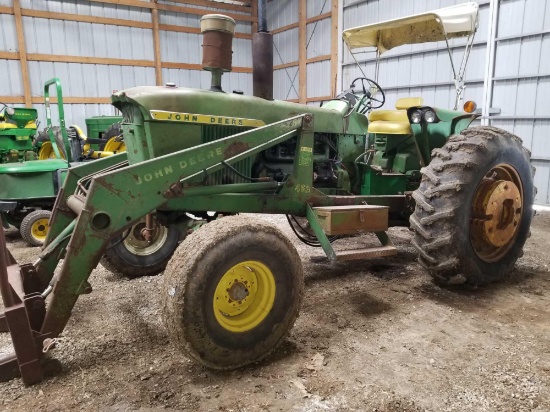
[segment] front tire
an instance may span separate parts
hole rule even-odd
[[[288,334],[298,316],[304,289],[303,271],[299,255],[291,242],[274,226],[264,221],[244,216],[231,216],[214,221],[203,226],[193,233],[178,247],[165,271],[163,296],[165,324],[174,341],[184,353],[213,369],[232,369],[258,361],[267,356]]]
[[[49,228],[49,221],[53,212],[46,210],[36,210],[25,216],[21,222],[20,231],[22,238],[31,246],[42,246],[46,238]]]
[[[111,242],[112,246],[106,251],[100,262],[107,269],[113,273],[132,279],[144,276],[153,276],[163,271],[178,245],[180,238],[179,230],[173,226],[163,226],[155,222],[152,239],[149,243],[142,235],[142,231],[145,226],[145,217],[136,224],[129,229],[129,232],[118,236]]]
[[[423,176],[420,186],[413,194],[417,206],[410,219],[411,227],[415,233],[413,244],[419,252],[419,261],[437,281],[447,284],[468,283],[478,285],[499,280],[511,272],[518,258],[523,254],[522,249],[527,238],[532,217],[535,192],[533,181],[534,169],[530,164],[530,154],[519,138],[503,130],[491,127],[472,127],[457,135],[453,135],[441,149],[433,149],[431,163],[421,171]]]

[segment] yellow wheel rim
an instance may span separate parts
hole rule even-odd
[[[31,233],[33,238],[39,241],[43,242],[45,239],[48,232],[49,226],[49,219],[45,218],[42,218],[37,220],[32,224],[31,229]]]
[[[470,226],[470,237],[471,243],[477,255],[486,262],[494,262],[502,259],[513,245],[518,232],[523,214],[523,191],[521,179],[515,168],[508,164],[499,164],[491,169],[478,184],[471,207]]]
[[[274,305],[276,289],[275,279],[270,269],[263,263],[256,261],[244,261],[230,268],[221,278],[214,293],[213,306],[215,317],[219,324],[225,329],[232,332],[245,332],[257,327],[267,316]]]
[[[56,155],[51,142],[47,141],[43,143],[42,144],[38,154],[38,159],[40,160],[55,159]],[[61,154],[62,159],[65,159],[65,157],[61,151],[60,155]]]

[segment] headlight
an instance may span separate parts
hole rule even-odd
[[[411,113],[410,118],[411,122],[415,124],[419,124],[421,122],[422,116],[421,112],[417,110]]]
[[[433,123],[436,119],[436,115],[434,111],[432,110],[428,110],[424,112],[423,117],[424,115],[424,120],[428,123]]]

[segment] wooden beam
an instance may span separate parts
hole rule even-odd
[[[306,62],[307,54],[307,44],[306,46],[307,28],[306,22],[307,14],[307,5],[306,0],[299,0],[299,14],[298,18],[299,24],[299,58],[298,62],[299,72],[299,103],[306,103],[307,93],[307,66]]]
[[[224,10],[232,10],[234,11],[251,13],[255,0],[251,0],[251,1],[247,3],[249,7],[235,4],[225,3],[217,1],[203,0],[171,0],[172,2],[177,3],[196,5],[207,7],[216,8]]]
[[[11,7],[4,6],[0,6],[0,14],[6,14],[13,15],[14,13],[13,8]]]
[[[308,64],[322,61],[331,60],[332,55],[320,55],[322,56],[317,56],[312,58],[306,59],[306,64]],[[299,64],[298,60],[293,62],[287,63],[274,66],[274,70],[277,70],[300,65]]]
[[[156,86],[162,86],[163,84],[162,76],[161,57],[160,45],[159,28],[159,18],[157,9],[151,9],[152,26],[153,26],[152,33],[153,31],[153,42],[154,56],[155,70]]]
[[[309,24],[318,21],[326,19],[331,18],[332,14],[331,12],[328,12],[323,14],[309,18],[306,20],[306,24]]]
[[[272,30],[271,33],[274,34],[280,33],[289,30],[296,28],[299,28],[299,22],[295,23],[294,23]],[[309,18],[305,21],[306,25],[317,21],[326,19],[331,17],[332,13],[328,12],[320,15]]]
[[[144,60],[121,59],[92,57],[59,55],[39,54],[28,54],[26,58],[30,61],[39,61],[58,62],[75,63],[92,64],[115,65],[126,66],[149,67],[155,67],[154,61]]]
[[[256,22],[255,20],[252,24],[252,28],[251,32],[255,34],[258,30],[258,23],[257,19],[258,13],[258,0],[252,0],[251,3],[251,15],[255,17],[256,17]]]
[[[201,64],[182,63],[178,62],[162,62],[162,67],[165,68],[174,69],[197,70],[201,71],[203,69]],[[252,73],[252,68],[244,67],[233,67],[231,72],[244,73]]]
[[[294,29],[299,27],[299,23],[294,23],[272,30],[271,32],[272,34],[276,34],[289,30]]]
[[[198,9],[187,7],[162,4],[155,3],[157,9],[162,10],[188,14],[192,14],[202,16],[208,14],[212,14],[213,12],[212,10]],[[257,17],[253,16],[239,14],[229,13],[223,13],[223,14],[236,20],[237,21],[242,21],[253,22],[257,21]],[[98,1],[94,0],[92,1]]]
[[[309,97],[306,99],[308,103],[309,102],[318,102],[323,101],[330,100],[334,97],[330,96],[323,96],[319,97]]]
[[[332,86],[331,91],[333,96],[336,96],[337,90],[338,61],[338,44],[339,40],[338,31],[338,23],[339,19],[338,12],[338,0],[332,0],[331,21],[331,58],[330,83]]]
[[[57,13],[45,11],[28,9],[21,9],[21,14],[24,16],[58,20],[69,21],[84,22],[98,24],[103,24],[117,26],[135,27],[138,28],[152,29],[152,23],[130,20],[110,18],[64,13]]]
[[[149,29],[153,29],[153,24],[149,22],[99,17],[65,13],[59,13],[46,11],[27,9],[21,9],[22,16],[67,21],[85,22],[95,24],[101,24]],[[169,31],[189,33],[200,34],[200,28],[171,25],[159,24],[159,30]],[[236,32],[234,37],[238,38],[251,39],[253,35],[246,33]]]
[[[213,10],[200,9],[162,4],[159,4],[154,2],[135,0],[90,0],[88,1],[110,4],[127,6],[140,8],[164,10],[188,14],[200,15],[211,14]],[[226,15],[240,21],[248,21],[252,22],[257,21],[257,18],[252,16],[232,13],[223,13]],[[213,7],[209,5],[208,7]]]
[[[0,59],[13,60],[19,60],[19,53],[17,52],[10,52],[0,51]]]
[[[159,29],[163,31],[167,31],[187,33],[196,34],[200,34],[200,28],[180,26],[174,25],[163,24],[159,24]],[[247,33],[236,32],[234,36],[235,38],[252,39],[252,35]]]
[[[95,64],[108,65],[131,66],[140,67],[155,67],[155,61],[145,60],[120,59],[78,56],[53,55],[45,54],[33,54],[27,54],[27,60],[32,61],[62,62],[69,63]],[[202,65],[198,64],[183,63],[177,62],[161,62],[161,68],[169,68],[195,70],[203,70]],[[244,73],[252,73],[252,68],[248,67],[233,67],[233,72]]]
[[[18,44],[19,58],[21,70],[23,85],[25,105],[27,107],[32,107],[31,96],[31,92],[28,68],[26,50],[20,4],[20,0],[13,0],[13,7],[17,37]]]

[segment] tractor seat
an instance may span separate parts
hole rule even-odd
[[[369,113],[368,120],[369,120],[368,131],[369,133],[390,134],[400,134],[407,135],[412,134],[412,132],[406,110],[411,107],[416,106],[421,106],[424,100],[420,97],[411,97],[398,99],[395,106],[397,110],[375,110]]]

